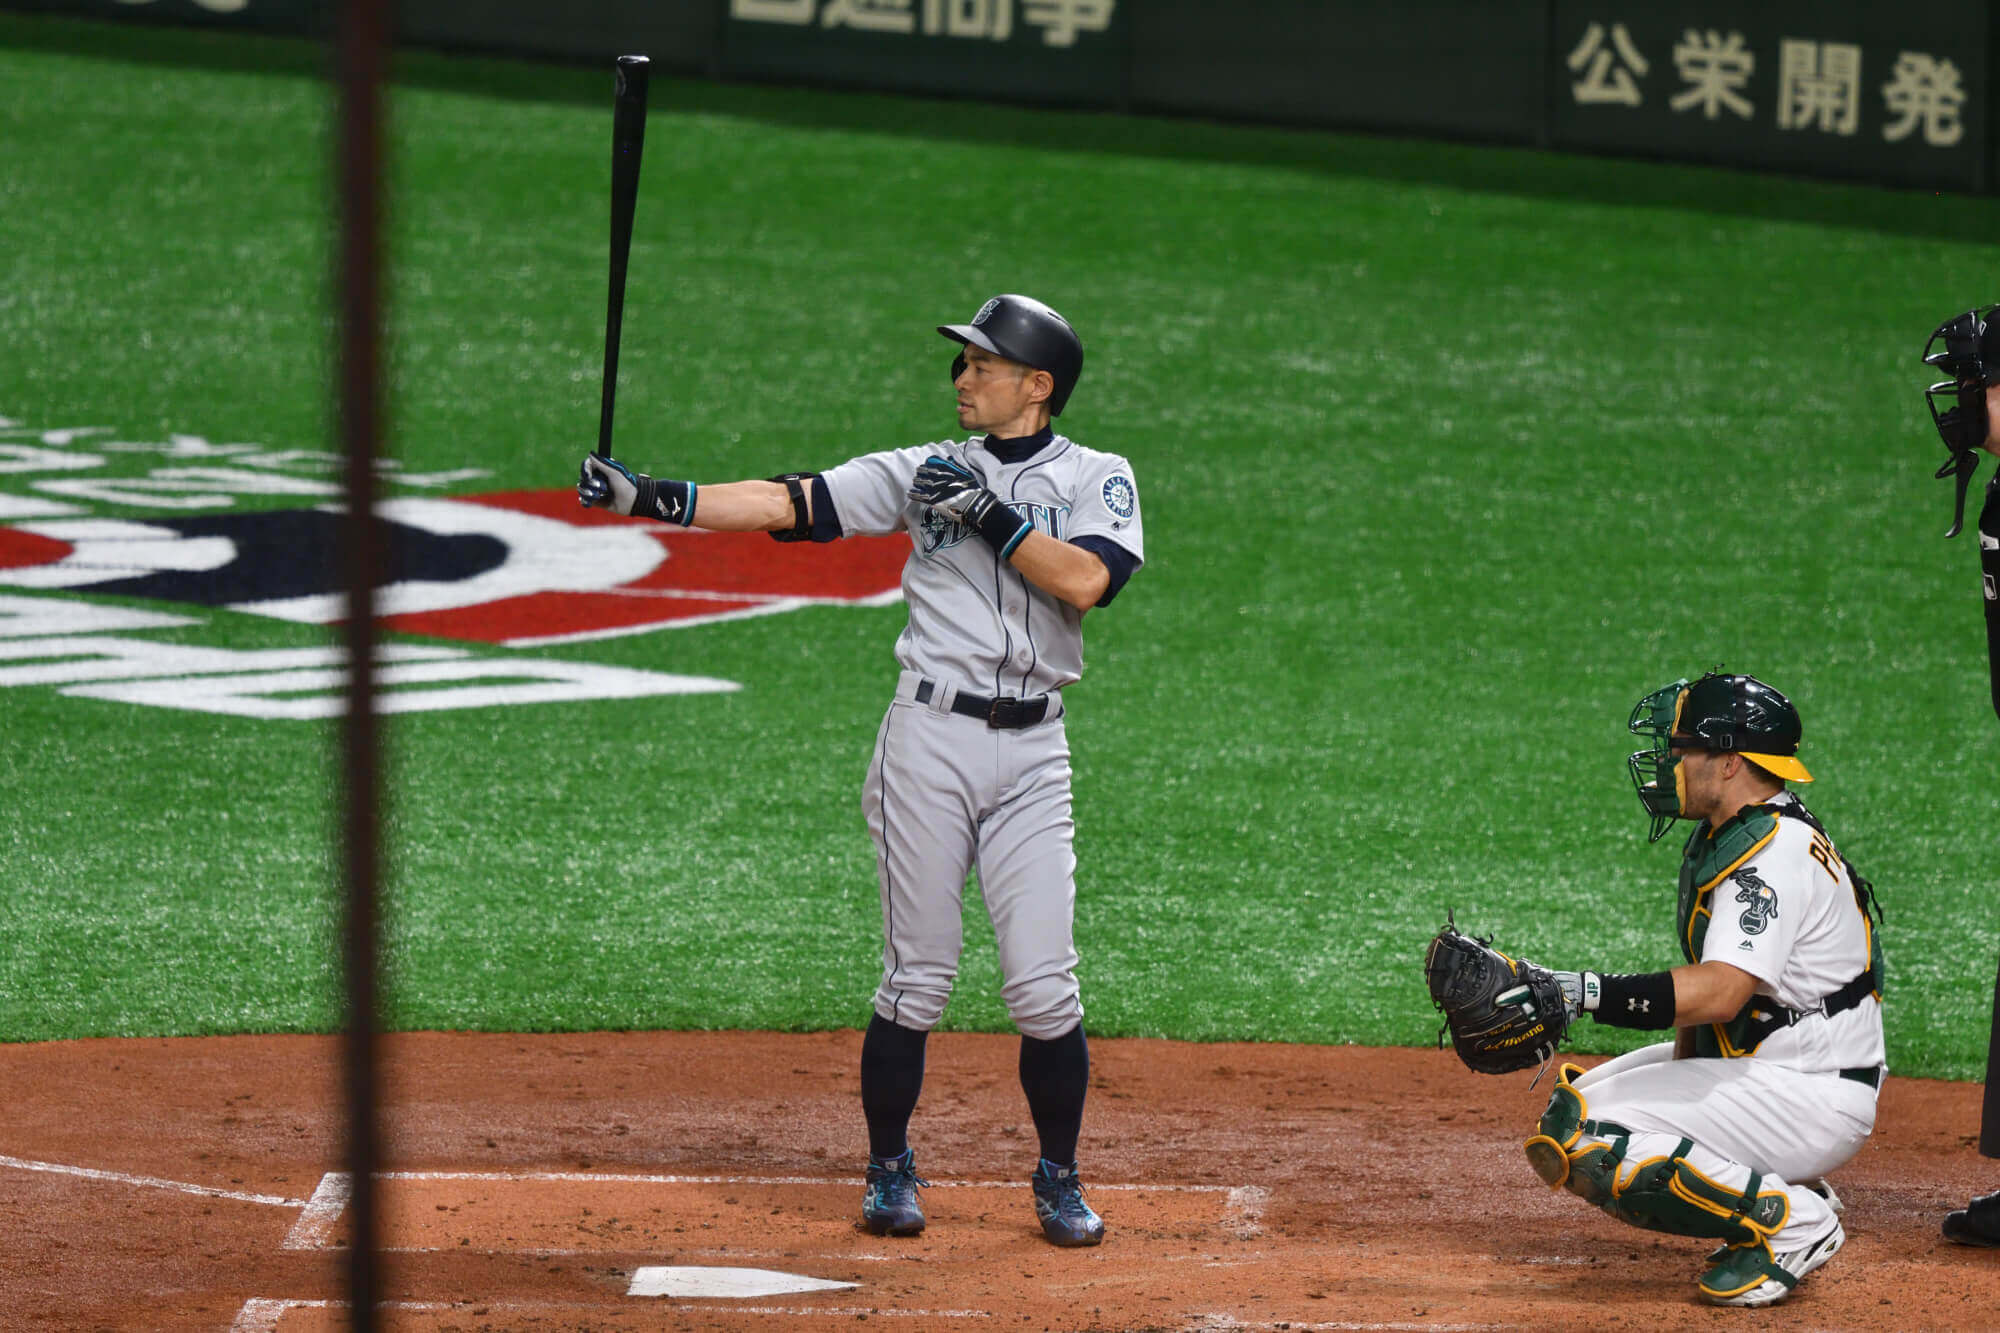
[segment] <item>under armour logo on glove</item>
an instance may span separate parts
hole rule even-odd
[[[1627,1003],[1628,1012],[1650,1012],[1650,1000],[1630,997]]]

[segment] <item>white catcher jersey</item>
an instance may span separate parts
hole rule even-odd
[[[1143,563],[1143,528],[1133,471],[1125,458],[1088,449],[1059,434],[1031,457],[1008,464],[984,447],[984,436],[863,455],[821,473],[844,533],[883,535],[906,530],[914,546],[901,578],[910,618],[896,645],[896,657],[904,668],[982,693],[1028,696],[1060,689],[1080,678],[1082,666],[1081,612],[1030,583],[1019,571],[1000,562],[994,549],[972,529],[939,517],[906,496],[916,471],[931,455],[943,456],[966,467],[1011,510],[1029,520],[1039,533],[1069,542],[1086,535],[1106,538]]]
[[[1798,800],[1787,790],[1772,798],[1779,816],[1769,841],[1756,850],[1708,894],[1709,915],[1701,961],[1724,961],[1758,978],[1756,993],[1807,1015],[1796,1024],[1776,1029],[1758,1047],[1754,1056],[1810,1071],[1877,1066],[1886,1062],[1881,1002],[1872,995],[1831,1019],[1818,1012],[1824,999],[1864,971],[1870,962],[1872,924],[1858,905],[1846,864],[1825,837],[1803,820],[1783,813]]]

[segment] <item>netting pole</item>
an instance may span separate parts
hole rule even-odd
[[[348,1276],[353,1329],[373,1333],[384,1286],[378,1252],[378,939],[382,762],[375,704],[375,592],[387,560],[374,519],[375,463],[381,431],[380,337],[381,305],[381,92],[387,45],[385,0],[344,0],[336,36],[339,104],[336,207],[338,211],[339,424],[345,447],[346,510],[342,540],[348,603],[344,628],[349,680],[343,738],[345,942],[346,1035],[343,1048],[348,1128],[346,1159],[351,1182]]]

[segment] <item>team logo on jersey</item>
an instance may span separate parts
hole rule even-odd
[[[919,543],[923,554],[928,555],[957,545],[973,534],[973,530],[931,508],[926,508],[919,523]],[[1029,503],[1012,503],[1005,506],[1012,512],[1028,520],[1034,530],[1059,540],[1064,540],[1069,507]]]
[[[1761,934],[1778,914],[1778,902],[1775,890],[1757,874],[1755,866],[1745,866],[1732,877],[1739,886],[1734,899],[1747,905],[1739,920],[1740,929],[1747,935]]]
[[[1105,481],[1102,490],[1103,501],[1113,515],[1122,520],[1130,519],[1133,515],[1136,503],[1136,489],[1131,479],[1122,474],[1115,474]]]
[[[947,548],[957,545],[971,535],[972,530],[945,515],[937,509],[926,507],[919,521],[919,540],[921,552],[928,556]]]

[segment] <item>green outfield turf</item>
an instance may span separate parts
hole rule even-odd
[[[931,329],[1001,290],[1043,295],[1078,325],[1090,358],[1064,431],[1133,460],[1146,513],[1148,567],[1086,627],[1088,672],[1068,698],[1077,779],[1081,974],[1093,1034],[1420,1045],[1437,1030],[1419,972],[1424,941],[1447,914],[1546,964],[1644,970],[1670,963],[1676,840],[1651,847],[1624,769],[1629,709],[1650,688],[1719,663],[1777,683],[1804,713],[1811,802],[1885,904],[1892,1066],[1902,1074],[1978,1077],[2000,926],[1996,776],[1973,536],[1943,542],[1948,507],[1917,354],[1935,322],[1992,295],[2000,203],[1697,169],[1406,141],[657,80],[626,307],[618,451],[644,470],[713,481],[812,467],[949,433],[948,348]],[[505,1030],[858,1026],[879,964],[876,885],[857,800],[904,617],[894,606],[831,607],[535,650],[537,657],[729,678],[739,693],[414,714],[391,724],[389,964],[395,1026]],[[97,477],[145,479],[174,435],[312,451],[329,445],[329,106],[317,49],[290,42],[0,17],[0,446],[103,450]],[[331,723],[220,718],[21,686],[1,689],[0,1038],[327,1029],[335,1019]],[[409,472],[479,469],[446,493],[565,487],[595,436],[604,302],[610,73],[403,54],[393,115],[392,453]],[[203,607],[160,641],[259,650],[323,645],[324,630]],[[952,1028],[1005,1029],[990,936],[974,900]],[[53,474],[25,452],[0,455],[0,498]],[[4,594],[183,612],[131,598],[0,587]],[[144,502],[96,499],[92,516],[145,518]],[[1636,1044],[1586,1024],[1581,1050]],[[235,509],[320,503],[264,494]],[[40,432],[106,427],[56,446]]]

